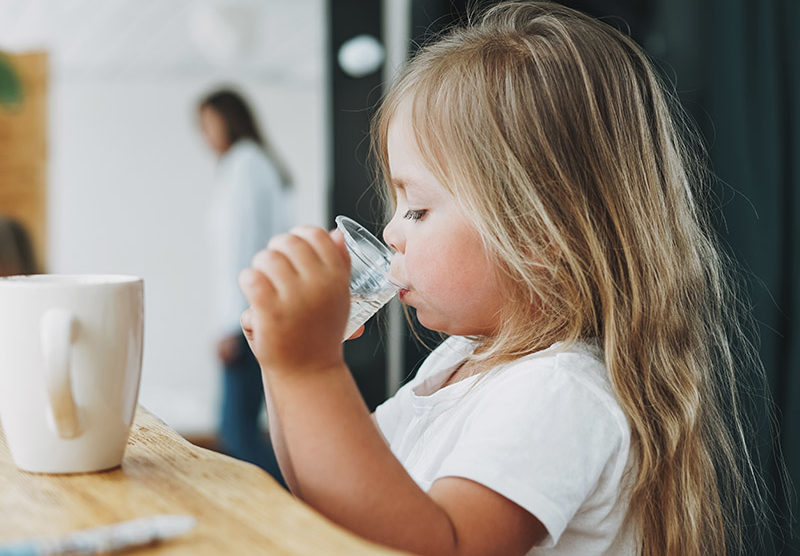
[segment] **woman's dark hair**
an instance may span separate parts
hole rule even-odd
[[[207,95],[200,103],[199,108],[210,107],[221,116],[225,124],[229,144],[232,145],[241,139],[250,139],[263,146],[264,142],[253,117],[252,112],[242,96],[232,90],[226,89],[221,89]]]
[[[275,165],[284,186],[289,187],[292,182],[291,175],[282,159],[274,150],[259,130],[252,112],[248,104],[239,93],[231,89],[223,88],[210,93],[201,100],[197,109],[210,108],[220,115],[224,122],[229,145],[233,145],[238,141],[244,139],[250,139],[260,146]]]
[[[17,220],[0,214],[0,275],[19,274],[37,274],[37,268],[34,253],[29,235],[24,227]]]

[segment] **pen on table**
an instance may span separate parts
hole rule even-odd
[[[185,515],[155,515],[95,528],[77,531],[58,537],[39,539],[35,538],[19,541],[9,544],[0,544],[0,556],[84,555],[106,553],[150,544],[175,537],[193,529],[196,523],[195,517]]]

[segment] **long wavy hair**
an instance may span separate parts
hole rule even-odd
[[[479,358],[494,361],[519,357],[556,342],[593,339],[601,344],[613,389],[630,425],[635,463],[631,470],[628,522],[636,533],[641,555],[720,555],[743,551],[742,523],[745,515],[762,504],[761,484],[750,456],[736,373],[761,373],[742,315],[745,305],[728,275],[729,262],[717,246],[706,207],[709,179],[699,142],[669,91],[638,44],[612,27],[566,7],[550,3],[508,2],[487,10],[477,23],[453,30],[417,53],[386,97],[373,123],[373,147],[384,184],[390,184],[386,133],[401,103],[410,103],[414,132],[424,162],[475,223],[487,250],[510,285],[511,308],[497,337],[480,338]],[[394,202],[391,186],[385,186],[390,206]]]

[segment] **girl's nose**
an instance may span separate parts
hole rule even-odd
[[[396,222],[396,216],[394,216],[385,227],[383,231],[383,239],[393,250],[402,253],[403,249],[402,237]]]

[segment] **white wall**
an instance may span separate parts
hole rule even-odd
[[[252,101],[268,136],[285,158],[296,180],[304,222],[326,225],[327,203],[325,36],[324,0],[229,1],[242,6],[253,28],[248,44],[220,67],[208,59],[193,40],[198,28],[191,23],[200,4],[214,10],[218,3],[187,0],[130,0],[73,2],[0,0],[0,48],[23,49],[45,42],[52,55],[49,125],[49,271],[61,273],[91,272],[136,274],[145,278],[145,351],[140,402],[182,433],[209,432],[215,427],[218,398],[218,373],[212,352],[205,215],[212,185],[214,160],[198,135],[193,111],[198,97],[220,81],[236,83]]]

